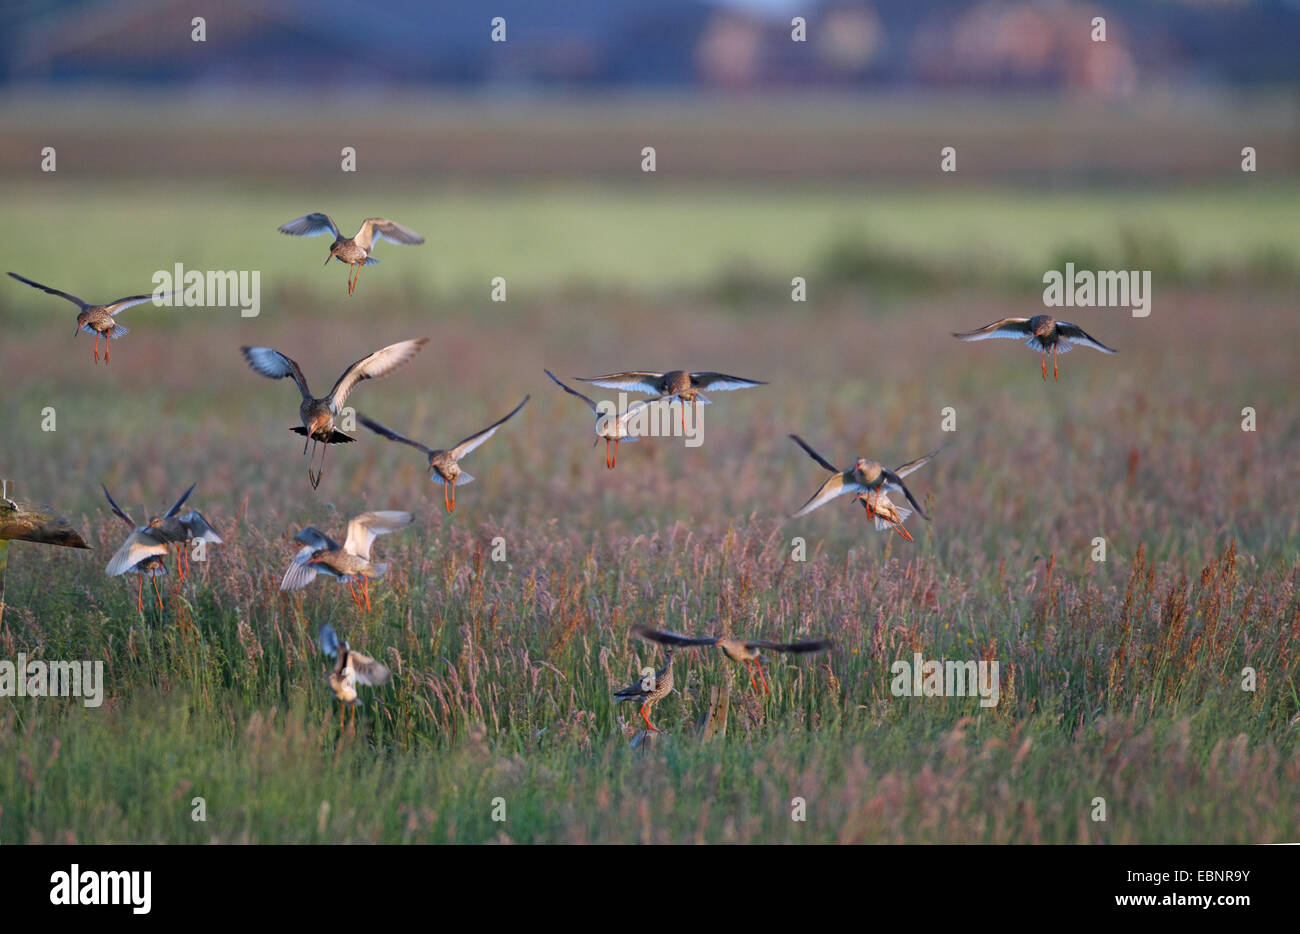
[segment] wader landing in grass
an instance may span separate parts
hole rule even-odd
[[[370,610],[369,581],[384,576],[389,567],[387,563],[372,563],[370,559],[373,542],[378,536],[389,534],[410,524],[413,520],[411,513],[400,511],[379,511],[359,514],[348,523],[345,543],[341,546],[327,535],[310,526],[301,530],[294,538],[305,545],[293,559],[282,580],[281,591],[300,590],[312,582],[320,572],[348,584],[353,603],[360,609]],[[363,586],[362,594],[358,594],[355,586],[359,581]]]
[[[143,613],[143,584],[146,577],[150,579],[154,589],[160,613],[164,609],[156,577],[168,575],[165,561],[166,545],[159,551],[151,544],[139,543],[136,550],[143,550],[143,557],[120,573],[136,575],[138,584],[137,607],[139,612]],[[148,527],[138,525],[113,499],[105,486],[101,485],[113,512],[126,524],[132,536],[143,531]],[[190,494],[187,490],[186,497]]]
[[[327,675],[328,684],[342,704],[340,708],[340,731],[343,730],[344,708],[352,708],[355,723],[355,709],[361,703],[356,687],[358,683],[368,686],[380,686],[390,681],[391,673],[388,667],[359,651],[353,650],[347,641],[340,641],[332,626],[327,623],[320,626],[319,641],[322,652],[332,659],[337,659],[336,665]]]
[[[178,548],[177,567],[181,581],[187,576],[189,565],[188,541],[197,540],[218,544],[223,541],[203,515],[193,508],[182,515],[179,511],[197,485],[193,484],[163,516],[154,516],[145,525],[137,526],[112,498],[105,486],[101,486],[114,513],[134,528],[132,532],[111,559],[106,569],[106,575],[115,577],[135,570],[147,558],[165,556],[173,544]]]
[[[632,630],[642,638],[672,647],[717,646],[728,659],[746,663],[753,690],[758,691],[758,685],[754,679],[754,669],[757,668],[765,693],[771,693],[765,677],[762,662],[762,651],[766,650],[792,654],[810,654],[828,650],[832,644],[829,640],[822,639],[783,643],[774,641],[712,636],[690,637],[637,625]]]

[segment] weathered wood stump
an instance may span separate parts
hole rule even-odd
[[[81,536],[66,518],[53,511],[51,507],[41,504],[33,504],[0,499],[0,540],[11,541],[24,541],[83,549],[89,548]]]

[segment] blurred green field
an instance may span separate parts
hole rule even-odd
[[[348,178],[336,185],[230,185],[125,182],[108,185],[49,179],[6,187],[6,213],[14,227],[31,233],[10,243],[6,267],[76,293],[100,283],[114,295],[148,287],[154,272],[181,261],[187,269],[260,269],[270,314],[275,296],[328,300],[324,315],[342,308],[342,267],[321,268],[329,240],[278,236],[278,225],[312,211],[326,211],[350,235],[366,216],[394,217],[427,237],[424,247],[379,246],[380,264],[362,273],[370,290],[385,289],[411,301],[431,302],[434,315],[451,299],[487,304],[492,278],[505,276],[511,296],[535,301],[568,290],[670,292],[734,287],[738,280],[763,285],[769,303],[786,303],[791,277],[802,275],[824,290],[828,285],[993,287],[1040,295],[1042,272],[1072,259],[1082,268],[1152,269],[1157,288],[1245,277],[1293,286],[1300,275],[1300,241],[1294,221],[1300,183],[1268,181],[1190,188],[1049,192],[963,184],[924,187],[684,186],[647,177],[635,185],[438,185],[375,188]],[[35,296],[6,289],[0,301],[4,314],[27,322]]]
[[[311,190],[123,185],[9,192],[9,217],[30,234],[11,244],[10,269],[73,292],[104,299],[145,287],[158,267],[262,269],[263,316],[131,308],[110,367],[91,365],[89,338],[70,336],[71,306],[5,279],[0,475],[16,480],[19,497],[54,503],[84,531],[93,553],[12,546],[0,655],[103,659],[109,699],[98,711],[67,700],[7,700],[0,709],[0,842],[1277,842],[1300,837],[1300,601],[1296,589],[1300,520],[1292,508],[1300,446],[1294,384],[1295,187],[1033,193],[1000,190],[651,190],[647,186]],[[433,339],[412,365],[356,391],[356,409],[433,445],[453,442],[533,394],[527,409],[465,463],[474,476],[449,517],[417,454],[358,430],[358,444],[331,450],[319,492],[307,486],[292,385],[257,378],[239,357],[240,344],[271,344],[299,360],[318,392],[367,350],[418,335]],[[608,472],[584,407],[545,380],[543,366],[567,377],[628,368],[714,369],[769,381],[768,387],[713,396],[700,449],[662,438],[624,447]],[[1082,349],[1061,358],[1061,381],[1041,381],[1037,356],[1011,341],[963,346],[948,333],[1040,309],[1040,273],[1074,255],[1156,270],[1151,317],[1087,308],[1068,315],[1121,353],[1111,358]],[[610,697],[657,654],[628,631],[633,623],[791,638],[830,635],[829,655],[771,661],[772,698],[755,697],[742,669],[709,652],[679,656],[677,691],[654,710],[667,742],[633,751],[619,725],[636,714]],[[194,502],[225,536],[187,588],[138,614],[133,583],[102,575],[125,530],[104,508],[100,481],[132,512],[159,510],[197,480]],[[274,592],[305,523],[338,533],[349,516],[370,508],[410,508],[417,522],[375,548],[393,567],[364,615],[325,579],[293,598]],[[895,464],[951,442],[910,484],[934,521],[910,520],[914,544],[875,530],[847,500],[789,520],[825,474],[784,436],[796,431],[837,462],[862,454]],[[348,228],[370,213],[389,214],[427,235],[425,247],[383,246],[349,298],[342,266],[320,267],[328,243],[278,236],[278,223],[323,208]],[[1001,661],[1002,702],[891,696],[889,665],[914,653]],[[356,732],[341,734],[314,634],[323,621],[394,669],[394,684],[366,695]],[[726,683],[735,702],[726,738],[704,744],[695,729],[713,687]],[[809,276],[809,302],[789,303],[791,276]],[[488,281],[505,275],[510,301],[491,303]],[[791,798],[808,800],[808,822],[790,820]],[[206,797],[208,822],[190,820],[192,797]],[[1241,431],[1242,407],[1256,408],[1258,431]],[[1256,691],[1239,689],[1246,665],[1259,672]],[[1090,820],[1095,796],[1107,798],[1107,821]],[[43,409],[54,407],[58,431],[40,431]],[[796,536],[807,540],[807,562],[790,560]],[[944,408],[956,410],[957,432],[941,431]],[[1095,537],[1107,539],[1107,561],[1092,561]],[[509,560],[489,560],[499,535]],[[490,820],[499,795],[508,820]]]

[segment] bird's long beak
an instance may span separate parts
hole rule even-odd
[[[327,257],[325,261],[324,265],[328,265],[329,261],[334,258],[334,254],[331,252]]]

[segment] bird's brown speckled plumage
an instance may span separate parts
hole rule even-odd
[[[666,653],[665,665],[651,676],[643,677],[627,687],[615,693],[616,702],[635,701],[640,703],[639,712],[651,731],[660,732],[649,720],[648,712],[651,707],[670,693],[674,684],[672,668],[674,651],[670,648]]]

